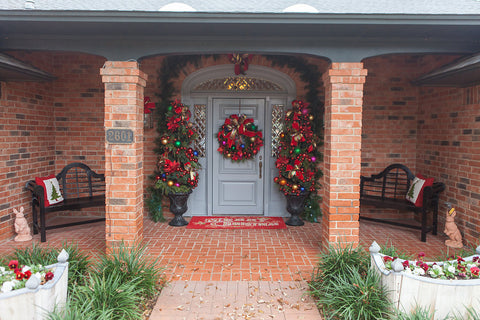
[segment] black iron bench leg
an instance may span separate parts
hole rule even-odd
[[[426,242],[427,226],[427,211],[424,207],[422,210],[421,225],[421,240],[422,242]]]
[[[45,216],[45,212],[43,208],[40,208],[40,228],[41,238],[41,242],[46,242],[46,233]]]
[[[36,206],[36,201],[34,200],[32,200],[32,211],[33,229],[33,234],[38,234],[38,218]]]
[[[433,208],[433,228],[432,233],[433,235],[437,235],[438,219],[438,201],[434,203]]]

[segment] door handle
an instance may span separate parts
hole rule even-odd
[[[259,179],[262,179],[262,168],[263,164],[262,161],[259,161]]]

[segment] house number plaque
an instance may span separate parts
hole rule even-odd
[[[108,129],[106,132],[106,139],[108,143],[113,144],[130,144],[134,142],[133,135],[133,131],[130,129]]]

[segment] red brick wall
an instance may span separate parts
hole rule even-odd
[[[98,172],[103,172],[104,168],[103,87],[98,71],[104,62],[104,58],[84,54],[45,52],[10,52],[11,55],[55,75],[57,79],[51,82],[5,82],[1,83],[0,110],[0,147],[2,151],[0,158],[0,240],[14,236],[14,219],[13,208],[24,206],[27,219],[31,220],[30,194],[22,189],[28,179],[58,172],[67,163],[78,161],[85,162]]]
[[[25,212],[31,220],[31,214],[28,195],[23,189],[27,180],[44,174],[48,171],[53,171],[55,159],[54,136],[53,128],[55,123],[52,116],[53,110],[53,99],[51,95],[52,83],[8,83],[2,82],[1,86],[0,109],[0,147],[2,151],[0,155],[0,239],[12,237],[14,230],[14,217],[13,208],[25,207]],[[45,64],[37,60],[39,65],[45,67]]]
[[[457,58],[452,56],[431,55],[427,56],[419,55],[386,55],[365,59],[364,63],[368,73],[364,89],[363,121],[362,134],[362,169],[361,174],[367,176],[381,172],[387,166],[394,163],[404,163],[414,174],[422,171],[417,169],[417,159],[424,150],[417,145],[420,104],[420,88],[412,84],[413,80],[424,74]],[[361,213],[372,212],[376,215],[382,212],[383,218],[412,218],[412,212],[404,212],[400,215],[396,210],[377,209],[372,207],[361,207]]]
[[[480,237],[480,102],[480,86],[464,88],[435,88],[429,87],[421,88],[421,92],[418,133],[418,150],[423,151],[418,153],[417,166],[419,172],[423,172],[428,176],[433,176],[447,185],[440,199],[440,232],[443,232],[444,219],[447,209],[445,202],[450,202],[456,208],[457,214],[455,220],[466,241],[477,245]]]

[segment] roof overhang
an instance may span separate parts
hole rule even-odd
[[[456,61],[431,72],[413,81],[416,85],[427,86],[438,86],[461,87],[465,87],[480,84],[480,54],[476,54]]]
[[[430,14],[346,14],[306,13],[168,12],[120,11],[78,11],[0,10],[0,50],[58,50],[87,52],[115,60],[135,59],[154,54],[195,54],[237,51],[257,53],[302,53],[326,57],[336,61],[360,61],[366,57],[391,53],[440,53],[469,54],[480,51],[480,14],[457,15],[453,14],[440,15]]]
[[[34,67],[30,65],[5,54],[0,54],[0,81],[50,81],[56,79],[53,75]]]

